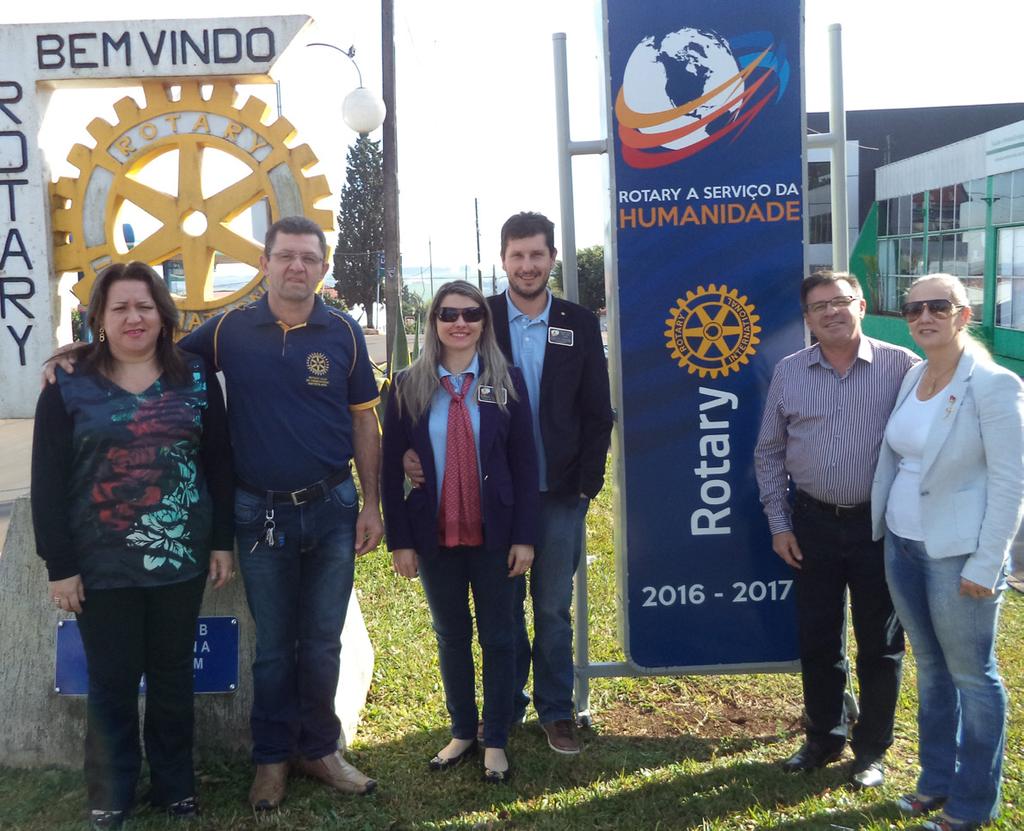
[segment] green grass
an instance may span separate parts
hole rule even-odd
[[[898,715],[896,744],[888,756],[888,782],[880,792],[858,793],[845,788],[847,765],[835,765],[809,776],[787,776],[777,763],[799,745],[800,685],[795,676],[755,676],[597,679],[591,686],[592,731],[585,733],[586,749],[579,758],[558,757],[549,751],[535,720],[513,733],[509,751],[516,773],[511,786],[485,786],[475,764],[441,774],[428,773],[425,761],[447,741],[447,724],[427,610],[419,584],[394,577],[388,555],[380,550],[359,561],[356,587],[376,651],[375,677],[358,737],[348,756],[381,783],[377,794],[359,798],[336,796],[308,780],[293,778],[285,805],[275,816],[256,822],[246,802],[252,766],[243,758],[203,758],[199,762],[204,817],[189,827],[199,829],[387,829],[699,829],[703,831],[909,829],[915,824],[900,818],[891,801],[913,787],[916,771],[914,661],[908,659]],[[80,771],[0,769],[0,828],[56,831],[83,827],[85,796]],[[1011,692],[1010,733],[1006,756],[1003,815],[993,828],[1024,829],[1024,596],[1009,591],[1000,630],[1002,672]],[[607,492],[592,507],[588,531],[588,551],[595,559],[590,572],[592,660],[622,659],[617,642],[610,507]],[[143,811],[130,826],[141,831],[177,827],[160,815]]]

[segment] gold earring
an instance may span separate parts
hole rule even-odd
[[[106,341],[106,337],[105,328],[101,327],[98,333],[98,340],[101,344]]]

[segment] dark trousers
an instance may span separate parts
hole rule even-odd
[[[893,723],[899,688],[904,650],[904,632],[895,614],[885,579],[883,543],[871,541],[870,513],[866,510],[853,516],[839,517],[822,509],[802,502],[798,496],[793,515],[794,532],[804,558],[796,576],[799,640],[805,708],[808,720],[807,739],[830,749],[841,750],[848,735],[848,718],[844,698],[847,676],[846,639],[846,593],[848,589],[857,648],[856,668],[859,685],[860,715],[849,737],[856,756],[880,757],[893,742]]]
[[[140,677],[146,674],[147,686],[143,739],[150,767],[151,803],[163,807],[196,794],[193,763],[193,656],[196,622],[207,576],[202,575],[190,580],[160,587],[87,590],[83,612],[77,616],[89,674],[84,768],[90,809],[131,811],[141,765],[138,710]]]
[[[427,598],[438,643],[440,669],[454,738],[471,739],[476,737],[478,717],[475,690],[475,673],[471,647],[473,628],[468,599],[472,589],[478,635],[482,654],[484,742],[487,747],[506,747],[514,693],[515,661],[513,623],[514,580],[508,577],[507,555],[477,547],[440,548],[438,552],[418,556],[419,575]]]

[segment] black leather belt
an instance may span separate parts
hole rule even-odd
[[[267,491],[253,486],[241,480],[237,480],[238,487],[252,494],[266,498],[268,504],[291,504],[295,506],[299,506],[315,500],[323,499],[334,488],[351,477],[351,471],[348,467],[297,491]]]
[[[865,502],[853,505],[835,505],[817,499],[803,491],[796,490],[796,503],[840,518],[860,517],[870,513],[871,502]]]

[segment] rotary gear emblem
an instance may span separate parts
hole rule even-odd
[[[756,351],[753,346],[759,342],[759,317],[745,296],[739,296],[738,290],[711,283],[707,288],[700,286],[677,300],[677,306],[671,309],[665,333],[668,348],[680,367],[686,367],[690,374],[714,378],[738,370]]]
[[[310,373],[314,375],[321,376],[327,375],[329,368],[329,361],[326,355],[320,352],[309,353],[307,360],[307,368]]]
[[[237,108],[237,92],[229,81],[212,81],[204,85],[191,80],[172,85],[154,81],[142,83],[146,104],[142,107],[130,96],[113,105],[119,121],[113,125],[97,117],[86,128],[97,144],[92,149],[76,143],[67,158],[80,172],[79,178],[62,178],[51,186],[56,271],[81,271],[84,275],[73,291],[86,304],[97,272],[113,262],[141,260],[154,265],[179,256],[183,264],[185,291],[174,298],[183,315],[182,330],[188,331],[220,310],[252,301],[265,292],[264,276],[258,269],[263,246],[230,228],[230,222],[263,199],[268,203],[270,222],[289,215],[305,215],[326,230],[333,230],[333,212],[315,207],[330,191],[326,178],[303,173],[318,161],[308,145],[288,146],[296,131],[284,117],[265,125],[269,105],[252,96]],[[159,221],[160,227],[130,250],[114,241],[119,212],[128,201]],[[229,294],[214,296],[213,270],[217,253],[257,270],[247,284]],[[212,150],[226,153],[249,169],[235,182],[214,192],[203,153]],[[143,168],[170,152],[177,151],[177,189],[173,194],[139,180]],[[197,230],[185,221],[198,214]]]

